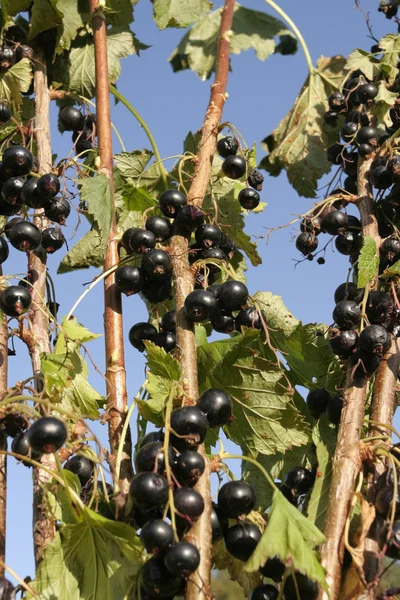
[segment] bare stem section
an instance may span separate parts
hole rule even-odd
[[[114,284],[114,272],[104,279],[105,310],[104,315],[107,390],[109,423],[109,439],[112,458],[115,462],[127,411],[127,394],[123,336],[122,302],[120,293]],[[106,24],[103,14],[97,10],[97,0],[90,0],[90,5],[92,17],[95,57],[96,79],[96,106],[98,137],[100,161],[100,171],[109,178],[112,201],[112,219],[104,264],[105,272],[119,262],[118,243],[116,239],[116,218],[112,172],[113,162],[108,69]],[[128,493],[129,480],[133,475],[131,459],[131,440],[129,427],[123,448],[120,473],[121,485],[123,493]]]
[[[213,157],[215,153],[218,131],[223,109],[226,99],[226,89],[229,70],[229,52],[230,48],[229,33],[231,29],[234,9],[234,0],[226,0],[221,15],[216,73],[214,83],[211,88],[211,95],[202,128],[202,134],[198,153],[195,162],[195,171],[187,200],[194,205],[201,206],[209,184]],[[188,261],[188,240],[184,237],[176,235],[171,240],[171,252],[173,259],[177,322],[177,344],[182,372],[182,386],[185,392],[188,404],[194,404],[198,397],[198,384],[196,348],[193,325],[187,321],[183,307],[186,296],[194,289],[194,276]],[[204,513],[191,529],[189,537],[200,551],[201,561],[198,570],[189,578],[186,588],[185,600],[204,600],[212,598],[210,587],[211,557],[211,514],[210,473],[208,466],[195,488],[203,497],[205,505]],[[204,447],[200,446],[199,451],[206,460]]]
[[[6,545],[6,517],[7,495],[7,455],[0,452],[0,577],[4,577],[4,569]],[[0,323],[0,400],[5,395],[8,385],[8,332],[7,317],[3,313]],[[0,436],[0,451],[7,451],[7,435],[1,431]],[[0,275],[2,275],[1,266],[0,268]]]

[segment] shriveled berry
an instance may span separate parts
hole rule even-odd
[[[344,300],[338,303],[337,303],[333,312],[333,318],[339,327],[343,329],[351,329],[355,327],[360,323],[361,319],[361,310],[357,303],[353,301],[348,300]]]
[[[247,179],[247,182],[250,187],[258,191],[262,190],[264,180],[264,176],[257,169],[253,169],[250,173]]]
[[[221,157],[226,158],[232,155],[236,155],[239,147],[238,142],[236,138],[232,136],[227,136],[219,139],[217,143],[217,149],[218,153]]]

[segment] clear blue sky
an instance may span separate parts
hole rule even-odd
[[[210,82],[203,82],[192,72],[173,73],[167,59],[183,35],[183,30],[158,31],[152,19],[150,2],[142,0],[135,8],[134,32],[141,41],[152,46],[139,57],[134,56],[122,61],[122,72],[118,87],[145,119],[153,132],[163,157],[179,154],[182,150],[182,142],[189,130],[195,131],[200,128],[208,101]],[[273,56],[264,63],[260,62],[252,51],[232,57],[232,69],[228,85],[229,96],[224,113],[224,120],[229,120],[241,131],[249,145],[262,139],[271,132],[291,106],[307,74],[307,65],[300,49],[296,56]],[[306,322],[330,322],[333,308],[333,293],[338,284],[345,280],[348,267],[348,258],[328,250],[326,265],[304,262],[295,269],[293,260],[299,257],[293,243],[298,227],[290,227],[273,233],[268,245],[261,239],[258,246],[264,262],[258,269],[249,268],[248,285],[251,293],[264,289],[279,294],[296,317]],[[305,38],[314,62],[321,56],[346,55],[355,47],[368,48],[372,45],[363,17],[350,0],[337,0],[333,3],[319,0],[281,0],[280,5],[296,23]],[[9,459],[7,562],[21,577],[34,574],[31,538],[31,471]],[[268,228],[287,223],[295,214],[304,213],[313,202],[296,196],[284,174],[278,178],[266,178],[261,199],[269,204],[263,213],[249,216],[245,228],[250,235],[263,236]],[[61,253],[55,253],[48,261],[50,272],[55,279],[61,316],[66,314],[82,291],[82,283],[90,280],[98,272],[94,269],[55,276]],[[121,104],[112,109],[112,118],[121,134],[127,150],[149,147],[146,137],[134,119]],[[81,304],[75,316],[94,332],[102,332],[102,289],[99,285]],[[126,358],[129,398],[133,398],[144,377],[144,358],[130,346],[126,337]],[[30,375],[30,367],[24,347],[16,341],[17,357],[10,359],[9,385]],[[362,0],[363,9],[370,12],[376,38],[395,30],[395,25],[377,13],[378,0]],[[145,308],[139,297],[124,299],[124,318],[126,334],[135,322],[147,319]],[[52,145],[59,159],[68,155],[71,148],[70,134],[61,136],[57,129],[57,108],[52,108]],[[13,251],[4,268],[6,274],[26,272],[25,254]],[[91,343],[92,354],[100,368],[104,370],[102,341]],[[274,14],[262,0],[247,0],[245,6]],[[94,373],[91,382],[104,392],[103,380]],[[75,215],[71,213],[68,230],[75,226]],[[100,434],[104,442],[107,436],[104,426]],[[121,151],[116,142],[114,152]],[[258,159],[263,154],[259,145]]]

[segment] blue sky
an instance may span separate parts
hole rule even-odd
[[[278,178],[266,177],[261,199],[269,204],[263,213],[248,216],[246,230],[250,235],[260,236],[259,249],[264,264],[248,270],[248,286],[252,294],[259,290],[270,291],[281,296],[294,315],[305,322],[330,322],[333,308],[333,293],[338,284],[345,280],[349,264],[347,258],[328,249],[326,264],[322,266],[307,261],[294,268],[294,259],[300,258],[292,240],[299,227],[290,227],[273,232],[267,245],[265,239],[266,229],[287,223],[296,215],[306,211],[314,201],[298,197],[283,174]],[[167,60],[184,33],[181,29],[159,32],[153,21],[151,3],[141,0],[135,8],[135,22],[132,29],[141,41],[151,46],[138,57],[130,57],[122,62],[122,72],[118,85],[119,89],[132,103],[149,125],[163,157],[179,154],[188,131],[197,131],[201,126],[208,100],[210,82],[203,82],[190,71],[174,74]],[[263,154],[260,141],[273,130],[292,105],[307,75],[307,65],[300,49],[296,56],[273,56],[265,62],[260,62],[251,51],[232,57],[232,70],[228,85],[229,97],[226,104],[223,120],[232,122],[244,136],[248,145],[257,142],[259,160]],[[303,34],[314,62],[321,56],[347,55],[356,47],[370,48],[371,44],[363,17],[350,0],[337,0],[333,3],[319,0],[281,0],[280,5],[291,17]],[[33,557],[31,541],[31,471],[9,459],[7,562],[20,576],[33,575]],[[144,358],[128,344],[127,333],[133,324],[147,318],[144,305],[138,297],[124,298],[124,318],[126,337],[126,358],[129,398],[133,398],[144,378]],[[55,276],[61,253],[55,253],[48,261],[50,273],[56,279],[57,301],[61,304],[59,316],[66,314],[83,290],[82,284],[92,279],[98,271],[92,269],[71,274]],[[120,103],[112,109],[112,119],[121,134],[127,150],[140,149],[149,145],[143,131]],[[76,311],[76,315],[83,324],[94,332],[102,333],[103,298],[101,284],[89,294]],[[30,375],[30,367],[24,347],[16,341],[17,356],[9,361],[9,385]],[[394,24],[377,13],[378,0],[363,0],[361,4],[365,12],[370,11],[376,38],[395,30]],[[59,159],[68,155],[71,149],[71,139],[68,133],[61,136],[57,129],[57,108],[52,106],[52,146]],[[25,254],[13,251],[4,268],[6,274],[26,272]],[[91,353],[99,367],[104,370],[104,351],[101,341],[92,343]],[[249,0],[245,6],[277,15],[261,0]],[[103,392],[103,381],[95,372],[92,377],[93,385]],[[68,233],[76,226],[75,215],[71,213]],[[105,428],[98,426],[99,435],[105,443],[107,435]],[[114,152],[121,151],[116,142]],[[71,238],[70,247],[76,242]]]

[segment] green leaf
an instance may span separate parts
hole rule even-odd
[[[323,588],[327,590],[324,570],[320,563],[316,551],[312,549],[325,541],[323,534],[295,507],[288,502],[281,492],[275,490],[273,496],[272,505],[267,526],[256,548],[244,566],[244,570],[248,572],[254,572],[264,565],[267,559],[278,555],[282,562],[318,582]]]
[[[227,570],[232,581],[237,581],[242,588],[247,599],[253,590],[262,583],[261,575],[255,572],[249,573],[243,570],[243,562],[231,556],[227,551],[223,539],[212,545],[214,568],[220,571]]]
[[[163,349],[150,342],[146,342],[146,348],[148,372],[148,381],[146,388],[150,397],[147,401],[139,401],[138,403],[140,414],[147,420],[151,421],[157,426],[162,426],[164,421],[163,417],[165,406],[168,400],[173,393],[180,378],[180,366],[177,360]]]
[[[86,327],[79,323],[75,316],[69,319],[63,318],[62,323],[62,332],[59,334],[58,341],[60,340],[60,335],[66,336],[72,340],[77,342],[84,343],[94,340],[102,336],[102,334],[96,334],[89,331]]]
[[[127,524],[109,520],[87,508],[77,524],[66,524],[47,548],[37,573],[36,579],[30,584],[42,600],[53,600],[57,598],[67,598],[71,600],[108,600],[112,598],[123,600],[131,600],[136,584],[136,580],[141,564],[141,545],[134,529]],[[28,598],[33,598],[28,594]]]
[[[115,155],[114,160],[119,173],[126,179],[131,178],[134,183],[138,184],[138,178],[139,178],[153,156],[153,153],[149,150],[143,148],[141,151],[137,150],[130,152],[123,152]]]
[[[103,265],[104,257],[104,249],[101,237],[97,231],[93,229],[85,234],[81,239],[63,258],[58,268],[58,274],[66,273],[78,269],[85,269],[92,266],[99,267]]]
[[[61,25],[61,16],[49,0],[34,0],[32,7],[31,22],[28,39],[31,41],[40,33],[47,30]]]
[[[100,234],[103,247],[107,246],[112,214],[112,203],[110,185],[108,178],[104,174],[100,174],[93,177],[86,178],[79,180],[80,198],[82,203],[84,203],[91,221],[95,223],[96,227]]]
[[[99,406],[106,403],[105,397],[98,393],[81,374],[77,374],[73,379],[71,383],[72,387],[65,388],[62,401],[62,406],[65,410],[89,419],[96,419],[99,415]]]
[[[301,196],[310,197],[316,197],[318,181],[322,176],[330,171],[331,166],[326,157],[326,148],[337,139],[337,131],[333,128],[326,128],[323,118],[328,102],[329,95],[340,87],[344,77],[345,59],[339,55],[331,58],[322,57],[317,63],[317,67],[307,79],[293,107],[270,136],[264,139],[262,147],[270,153],[260,162],[260,167],[266,170],[273,176],[278,176],[282,169],[285,169],[290,183]]]
[[[213,5],[207,0],[155,0],[153,5],[154,9],[153,16],[159,29],[162,30],[168,27],[185,28],[197,22],[202,20]]]
[[[8,20],[8,18],[18,14],[17,13],[27,11],[30,5],[32,0],[2,0],[1,4],[1,8],[5,24]]]
[[[384,71],[390,84],[393,82],[398,74],[398,70],[397,66],[400,58],[400,35],[390,34],[379,40],[379,45],[384,51],[382,59],[380,62],[382,71]]]
[[[106,12],[107,23],[111,23],[114,25],[128,25],[134,20],[133,15],[133,6],[136,2],[136,0],[107,0],[107,6],[108,10]]]
[[[307,517],[321,530],[323,530],[328,502],[330,485],[332,472],[332,458],[336,447],[337,433],[336,428],[330,423],[325,415],[322,415],[313,429],[313,441],[316,447],[317,462],[318,464],[316,481],[314,483],[309,501],[307,505]]]
[[[376,277],[379,264],[379,257],[377,253],[376,241],[370,236],[366,236],[364,239],[364,243],[359,255],[358,266],[358,287],[363,288]]]
[[[293,385],[301,385],[311,389],[315,386],[324,387],[331,393],[335,393],[342,383],[344,376],[340,361],[330,352],[326,335],[328,328],[324,325],[311,324],[303,325],[301,321],[296,319],[284,304],[281,297],[268,292],[257,292],[254,296],[254,303],[264,312],[272,345],[282,352],[290,369],[288,377]]]
[[[239,54],[243,51],[253,49],[259,59],[263,61],[276,51],[279,51],[274,38],[284,35],[294,38],[292,32],[288,30],[283,22],[263,12],[257,11],[243,7],[236,3],[234,13],[230,38],[230,54]],[[210,13],[190,30],[185,35],[170,57],[169,61],[174,71],[190,69],[198,74],[201,79],[208,79],[215,68],[217,49],[218,37],[222,8]]]
[[[79,29],[85,26],[88,21],[89,14],[88,13],[84,19],[84,13],[82,9],[80,0],[50,0],[51,3],[57,14],[61,20],[60,26],[58,29],[58,36],[57,40],[56,53],[61,53],[66,50],[69,50],[73,41],[76,37]]]
[[[43,353],[41,357],[41,369],[44,379],[44,386],[46,393],[53,403],[57,403],[61,402],[65,388],[70,386],[75,374],[75,365],[67,354],[60,354],[56,355],[51,353]]]
[[[149,208],[158,206],[158,202],[154,199],[146,189],[137,187],[129,181],[119,190],[123,202],[127,211],[130,212],[134,211],[142,213]]]
[[[383,278],[391,277],[400,275],[400,260],[398,260],[392,265],[386,268],[380,277]]]
[[[346,69],[354,71],[360,69],[367,79],[373,80],[380,70],[380,61],[368,52],[364,50],[360,49],[355,49],[349,56],[346,63]]]
[[[14,103],[18,106],[20,106],[22,102],[21,92],[27,92],[30,86],[32,78],[32,71],[30,62],[27,58],[23,58],[4,73],[0,75],[0,97],[9,103]]]
[[[380,123],[384,123],[389,126],[393,125],[389,112],[391,107],[393,107],[397,98],[397,93],[389,91],[386,86],[386,81],[381,80],[377,85],[378,89],[378,93],[371,108],[371,112],[375,115]]]
[[[245,454],[256,455],[260,452],[267,455],[285,451],[289,448],[306,444],[308,440],[308,426],[303,420],[302,416],[293,405],[293,391],[289,386],[283,369],[278,365],[276,357],[266,351],[260,340],[260,332],[250,330],[243,336],[239,335],[230,339],[199,346],[198,351],[199,381],[202,389],[216,388],[225,390],[232,398],[234,419],[224,430],[228,437],[240,446]]]

